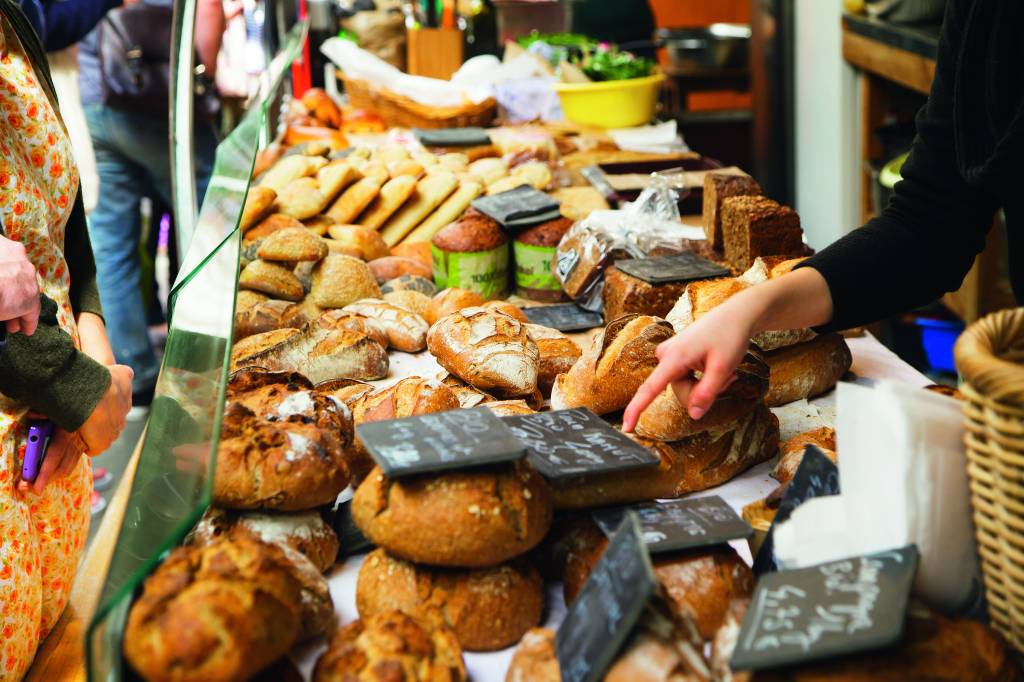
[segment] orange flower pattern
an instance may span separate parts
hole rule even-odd
[[[84,456],[73,474],[47,486],[41,495],[17,492],[26,435],[25,406],[0,395],[0,682],[14,682],[24,677],[39,644],[63,612],[85,543],[90,515],[91,476],[88,460]],[[70,279],[63,253],[64,231],[79,180],[67,136],[17,37],[6,21],[0,16],[0,210],[8,237],[22,242],[37,270],[41,290],[58,304],[58,323],[79,343],[68,296]]]

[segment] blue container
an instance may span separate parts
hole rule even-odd
[[[953,346],[966,325],[959,321],[925,318],[916,318],[915,322],[921,329],[921,341],[928,361],[932,369],[950,373],[956,373],[953,352]]]

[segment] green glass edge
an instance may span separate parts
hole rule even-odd
[[[218,147],[209,188],[198,219],[192,241],[171,294],[172,318],[150,421],[147,426],[124,518],[106,574],[97,611],[90,622],[85,643],[88,680],[104,681],[121,679],[121,642],[131,594],[168,551],[182,540],[209,505],[226,384],[241,238],[238,227],[258,147],[265,127],[270,103],[291,63],[298,58],[308,30],[307,22],[296,25],[265,73],[258,96],[239,126]],[[208,439],[195,443],[195,452],[205,451],[205,468],[200,454],[197,468],[185,483],[191,486],[186,500],[173,485],[169,487],[188,508],[171,510],[172,529],[157,539],[145,537],[147,528],[126,527],[128,522],[145,514],[148,502],[168,500],[146,499],[146,488],[164,478],[178,475],[168,467],[173,466],[169,443],[190,435]],[[204,299],[206,293],[199,288],[205,277],[225,276],[230,284],[230,300],[222,311],[215,336],[181,328],[177,305],[195,294]],[[214,394],[183,391],[177,400],[171,396],[169,374],[177,370],[191,371],[206,355],[208,373],[217,372]],[[144,551],[133,555],[128,549],[141,537]],[[185,407],[192,407],[197,419],[189,415]],[[231,263],[230,273],[224,273],[225,262]],[[201,404],[197,400],[204,395],[209,398]]]

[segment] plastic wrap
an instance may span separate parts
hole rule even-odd
[[[703,230],[681,224],[678,209],[678,193],[664,176],[652,174],[651,181],[634,203],[621,210],[594,211],[586,218],[576,223],[560,241],[553,264],[554,275],[570,298],[588,310],[600,311],[605,269],[616,260],[645,257],[649,255],[682,252],[686,240],[703,239]]]

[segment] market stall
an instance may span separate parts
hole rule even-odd
[[[656,364],[655,347],[740,290],[788,273],[808,253],[796,211],[767,198],[748,174],[686,150],[661,127],[610,134],[581,124],[494,125],[495,106],[482,82],[413,81],[344,41],[325,44],[324,52],[342,68],[347,104],[313,88],[289,101],[276,140],[262,140],[269,105],[305,36],[301,25],[266,73],[263,89],[242,124],[222,145],[176,288],[170,337],[147,431],[84,566],[71,606],[39,655],[31,680],[86,668],[90,680],[365,679],[390,671],[402,679],[457,680],[735,679],[749,671],[859,669],[928,677],[951,649],[962,655],[949,670],[978,672],[978,679],[1015,679],[1013,655],[992,629],[910,602],[911,589],[962,611],[974,596],[938,586],[948,574],[968,588],[975,573],[973,559],[937,577],[926,569],[962,550],[970,522],[946,523],[967,486],[931,511],[947,532],[948,548],[934,547],[935,524],[894,524],[880,540],[843,516],[865,493],[863,472],[846,461],[876,444],[836,425],[868,418],[895,426],[921,395],[920,426],[960,411],[956,399],[923,390],[930,382],[863,330],[840,335],[800,329],[758,334],[732,383],[702,420],[692,420],[668,388],[641,415],[635,434],[621,433],[621,412]],[[805,511],[814,505],[829,523],[811,560],[795,536],[813,526]],[[912,476],[880,464],[897,498]],[[863,407],[875,398],[891,408],[891,424]]]

